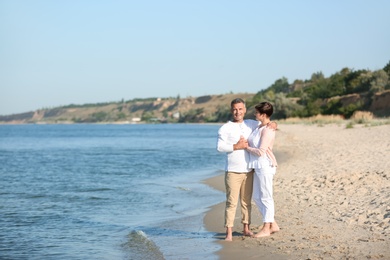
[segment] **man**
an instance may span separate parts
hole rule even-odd
[[[259,122],[254,120],[243,119],[246,113],[245,103],[242,99],[238,98],[231,101],[231,112],[234,119],[226,123],[219,129],[218,134],[217,151],[227,153],[227,158],[225,168],[226,205],[225,212],[226,241],[232,241],[232,233],[238,200],[240,197],[241,211],[241,222],[243,225],[243,236],[251,236],[254,234],[250,231],[251,211],[251,204],[253,185],[253,169],[248,168],[249,154],[246,150],[248,146],[247,139],[253,130],[258,126]]]

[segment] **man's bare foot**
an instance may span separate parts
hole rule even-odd
[[[277,223],[275,222],[274,221],[271,225],[271,233],[274,233],[280,231],[280,229]]]
[[[253,232],[250,231],[250,227],[249,224],[243,224],[243,235],[246,236],[253,236]]]
[[[226,232],[225,242],[226,241],[232,241],[232,229],[231,227],[227,227]]]
[[[249,231],[243,231],[243,235],[246,236],[251,236],[251,238],[254,234],[254,233],[248,230]]]

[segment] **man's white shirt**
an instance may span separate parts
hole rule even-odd
[[[225,167],[225,171],[236,172],[249,172],[253,168],[249,168],[248,165],[250,157],[249,153],[245,149],[237,150],[233,150],[233,145],[237,143],[242,135],[246,140],[254,129],[261,123],[255,120],[247,119],[240,123],[236,123],[230,121],[221,126],[218,132],[217,150],[220,152],[224,152],[228,154],[227,155]]]

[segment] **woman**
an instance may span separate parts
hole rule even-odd
[[[273,233],[279,231],[279,228],[274,218],[273,182],[273,177],[276,172],[277,162],[272,150],[275,138],[275,130],[266,127],[270,122],[270,118],[273,113],[273,106],[268,102],[263,102],[255,106],[256,111],[255,112],[256,120],[260,121],[261,125],[252,132],[248,139],[249,146],[247,149],[250,153],[250,167],[254,168],[255,172],[253,183],[253,194],[252,198],[255,202],[263,217],[263,228],[253,237],[262,237],[269,236]]]

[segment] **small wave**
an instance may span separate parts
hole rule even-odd
[[[32,195],[27,198],[32,199],[44,198],[48,196],[45,195]]]
[[[189,191],[191,190],[188,188],[177,186],[176,188],[180,190]]]
[[[108,198],[104,198],[93,196],[89,197],[90,200],[110,200]]]
[[[109,188],[92,188],[90,189],[85,189],[77,191],[79,192],[97,192],[106,191],[110,191],[113,189]]]
[[[129,233],[127,237],[127,241],[121,245],[129,259],[164,259],[164,257],[158,246],[151,240],[147,236],[142,230],[134,230]]]

